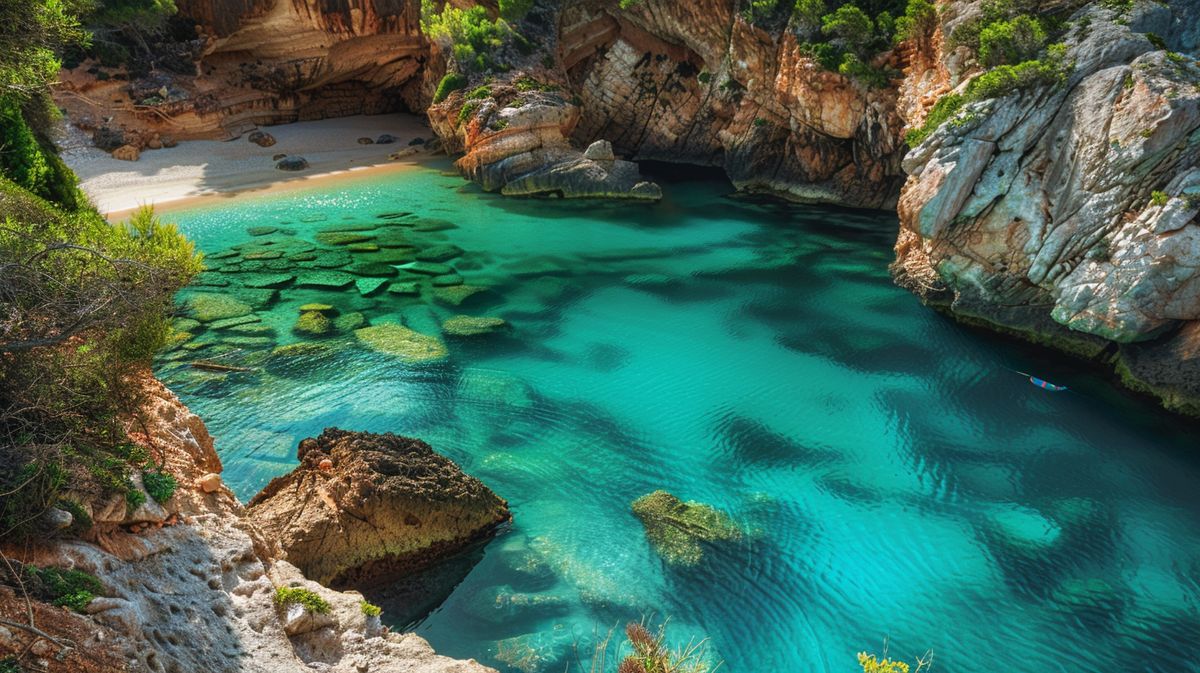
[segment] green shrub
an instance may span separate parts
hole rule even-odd
[[[506,65],[495,61],[493,57],[513,36],[513,31],[503,19],[492,20],[484,7],[476,5],[464,10],[447,3],[439,10],[434,0],[421,0],[421,27],[428,37],[450,47],[454,58],[460,66],[471,71],[500,70],[507,69]]]
[[[94,523],[91,517],[87,511],[79,502],[69,499],[62,499],[57,502],[56,506],[68,512],[72,515],[73,521],[68,531],[73,534],[80,535],[91,529]]]
[[[14,655],[11,655],[0,658],[0,673],[23,673],[22,669],[16,656]]]
[[[449,94],[455,91],[463,89],[467,86],[468,82],[467,78],[460,74],[451,72],[446,74],[440,81],[433,98],[433,103],[439,103],[445,100]]]
[[[308,611],[315,614],[328,614],[332,608],[330,604],[312,591],[298,587],[278,587],[274,594],[274,601],[277,605],[284,606],[295,604],[303,607]]]
[[[1165,192],[1156,190],[1151,192],[1151,196],[1150,201],[1152,205],[1161,207],[1166,205],[1169,201],[1169,197]]]
[[[371,603],[364,599],[360,601],[360,607],[362,614],[368,617],[379,617],[382,613],[382,608]]]
[[[127,487],[124,493],[127,508],[127,512],[132,513],[146,503],[146,495],[141,491],[135,488]]]
[[[796,0],[793,10],[793,19],[800,35],[806,39],[811,39],[819,33],[822,25],[822,18],[827,12],[827,6],[824,0]]]
[[[477,112],[480,107],[479,103],[474,100],[463,105],[457,116],[457,120],[459,124],[463,124],[469,121],[473,115]]]
[[[854,53],[863,58],[870,57],[869,47],[874,37],[874,24],[871,18],[854,4],[846,4],[822,18],[822,27],[823,33],[833,39],[834,43],[846,51]]]
[[[707,71],[701,71],[697,76],[697,80],[702,84],[706,85],[710,83],[712,78],[712,74]]]
[[[534,4],[534,0],[499,0],[498,6],[500,16],[509,21],[517,21],[524,17],[532,8]]]
[[[861,61],[855,54],[849,53],[844,55],[842,62],[838,67],[838,72],[844,76],[857,81],[870,88],[884,88],[888,83],[891,74],[886,70]]]
[[[966,101],[965,97],[959,94],[947,94],[939,99],[927,114],[924,124],[918,129],[913,129],[907,132],[905,136],[906,143],[911,147],[916,147],[946,121],[957,114]]]
[[[491,86],[483,85],[474,89],[465,96],[469,100],[476,100],[485,99],[491,97],[492,93]]]
[[[979,58],[986,67],[1024,62],[1035,58],[1047,42],[1047,34],[1040,21],[1027,15],[1020,15],[1010,20],[993,22],[982,29],[979,36]]]
[[[526,75],[517,78],[513,80],[512,84],[518,91],[523,92],[536,91],[547,92],[556,91],[560,88],[557,85],[541,82],[532,77]]]
[[[102,592],[102,586],[95,576],[79,570],[64,570],[57,568],[39,568],[32,566],[26,566],[27,571],[42,585],[44,597],[52,601],[53,605],[64,607],[82,613],[90,602]]]
[[[174,476],[167,472],[156,470],[147,470],[142,473],[143,484],[147,492],[154,501],[161,504],[169,501],[177,489],[178,483]]]
[[[761,21],[769,17],[774,14],[779,4],[779,0],[750,0],[744,11],[744,18],[749,22]]]
[[[1062,81],[1067,73],[1058,62],[1047,59],[1027,61],[1013,65],[1001,65],[978,76],[967,85],[966,94],[972,100],[981,100],[1000,97],[1016,91],[1029,89],[1035,86],[1051,84]]]
[[[938,17],[935,7],[926,0],[908,0],[904,14],[896,20],[894,36],[897,41],[904,40],[914,40],[919,39],[929,34],[936,28]]]

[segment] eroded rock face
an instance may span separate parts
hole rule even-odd
[[[11,559],[42,566],[80,569],[97,577],[103,589],[80,616],[35,600],[32,605],[38,627],[74,644],[75,650],[61,650],[46,641],[36,643],[21,629],[0,630],[0,656],[32,650],[51,673],[108,672],[209,671],[215,673],[300,673],[318,670],[339,673],[496,673],[473,661],[460,661],[437,655],[420,636],[387,632],[376,618],[363,613],[360,593],[335,591],[307,578],[289,562],[279,560],[275,542],[247,517],[241,504],[215,479],[222,468],[204,424],[148,373],[145,378],[147,398],[131,439],[152,449],[181,484],[173,497],[161,505],[170,518],[153,526],[126,517],[123,497],[119,515],[105,516],[105,502],[83,493],[72,494],[96,519],[97,542],[73,539],[41,540],[0,548]],[[276,590],[284,586],[309,591],[330,606],[326,614],[309,615],[275,601]],[[22,594],[0,586],[0,616],[18,623],[27,619],[28,606]]]
[[[1066,40],[1073,67],[1065,83],[972,104],[905,157],[904,168],[910,175],[899,204],[901,227],[894,270],[900,283],[954,312],[1042,339],[1068,343],[1093,355],[1111,345],[1150,341],[1200,318],[1200,68],[1196,57],[1157,49],[1146,35],[1149,31],[1174,38],[1173,48],[1196,48],[1191,33],[1174,29],[1200,13],[1200,3],[1191,0],[1165,5],[1138,3],[1126,15],[1094,3],[1078,11]],[[1153,368],[1142,366],[1142,382],[1152,389]],[[942,55],[943,68],[952,55]]]
[[[773,193],[792,199],[879,208],[892,206],[904,177],[900,169],[902,120],[895,113],[895,89],[869,90],[835,73],[825,71],[802,53],[795,35],[789,30],[768,32],[745,22],[736,3],[725,0],[645,0],[621,10],[614,3],[595,1],[567,3],[559,19],[559,58],[580,101],[581,117],[572,137],[583,145],[601,137],[610,140],[617,152],[635,160],[647,159],[722,167],[738,189]],[[902,53],[892,55],[901,66]]]
[[[98,124],[110,116],[112,126],[149,131],[169,132],[176,138],[228,138],[253,130],[256,126],[405,109],[422,110],[420,70],[429,50],[419,26],[420,0],[178,0],[179,14],[198,23],[196,74],[155,73],[142,80],[123,82],[113,79],[99,80],[87,72],[90,62],[63,74],[58,100],[78,125]]]
[[[288,561],[301,569],[308,577],[325,584],[350,585],[424,567],[485,538],[511,517],[506,503],[476,479],[463,473],[456,465],[419,440],[396,436],[327,429],[320,437],[303,440],[298,450],[301,465],[287,475],[275,479],[249,503],[250,517],[285,551]]]
[[[579,119],[579,107],[568,100],[561,90],[522,92],[511,86],[499,84],[489,87],[487,97],[468,98],[464,92],[456,92],[442,103],[431,107],[428,112],[432,127],[443,139],[449,151],[465,153],[456,163],[462,173],[488,190],[516,196],[554,195],[569,198],[619,198],[653,200],[661,199],[661,190],[656,184],[643,180],[637,164],[614,157],[611,145],[598,141],[583,151],[575,148],[569,139]]]

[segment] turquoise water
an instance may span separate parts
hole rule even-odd
[[[329,426],[420,436],[511,502],[513,528],[457,565],[465,576],[449,593],[417,596],[402,586],[374,592],[395,625],[413,628],[446,655],[479,659],[504,671],[562,671],[601,631],[649,613],[670,617],[669,636],[678,642],[703,635],[731,673],[852,671],[860,649],[911,657],[932,648],[937,670],[964,673],[1083,671],[1195,671],[1200,619],[1200,459],[1193,427],[1121,393],[1072,362],[963,328],[924,308],[886,275],[897,222],[885,215],[731,199],[725,183],[700,178],[668,183],[662,204],[633,205],[514,200],[484,194],[432,168],[315,190],[243,196],[172,215],[207,253],[270,239],[300,251],[321,230],[357,224],[381,239],[405,237],[418,248],[451,242],[467,252],[450,262],[468,283],[490,288],[456,308],[422,297],[284,287],[270,305],[258,295],[260,326],[243,332],[200,330],[190,347],[163,354],[156,370],[215,434],[229,484],[245,499],[294,464],[295,444]],[[511,331],[467,338],[444,337],[450,357],[440,364],[413,365],[359,346],[353,336],[329,336],[320,350],[297,357],[266,357],[275,346],[300,341],[290,330],[300,305],[315,301],[436,336],[445,317],[461,314],[504,317]],[[697,567],[668,566],[648,543],[630,501],[657,488],[725,510],[745,529],[741,540],[708,546]],[[199,372],[180,363],[198,356],[257,367],[254,372],[223,375]],[[1049,395],[1003,367],[1034,371],[1074,391]],[[237,294],[240,274],[217,272],[201,280],[230,285],[198,289]],[[257,224],[284,230],[255,238],[245,230]]]

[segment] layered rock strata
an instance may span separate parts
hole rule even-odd
[[[417,570],[488,537],[511,517],[505,502],[476,479],[463,473],[456,465],[419,440],[396,436],[328,429],[317,438],[302,440],[297,453],[301,464],[289,474],[275,479],[248,503],[250,518],[282,547],[288,561],[319,582],[340,586],[350,585]]]
[[[24,652],[25,661],[51,672],[107,671],[158,672],[299,673],[316,669],[339,673],[383,672],[402,673],[487,673],[493,670],[471,661],[459,661],[436,655],[424,640],[412,634],[391,633],[361,607],[361,594],[335,591],[309,579],[288,562],[280,560],[275,542],[256,525],[229,491],[211,478],[220,472],[220,463],[204,425],[160,384],[147,376],[149,402],[136,426],[145,430],[133,438],[163,460],[181,484],[170,501],[127,514],[123,501],[119,510],[106,500],[73,494],[96,519],[95,528],[81,540],[49,540],[2,549],[8,558],[43,566],[81,569],[98,577],[102,590],[87,606],[85,616],[33,602],[34,624],[57,641],[37,637],[16,627],[0,630],[0,655]],[[20,592],[0,587],[0,616],[12,622],[27,623],[28,607]],[[304,589],[328,605],[328,611],[320,613],[275,600],[278,588]]]
[[[661,198],[661,189],[653,183],[643,180],[636,164],[616,157],[610,143],[599,139],[580,152],[569,140],[579,120],[579,108],[556,90],[522,92],[513,86],[495,85],[475,90],[470,98],[463,92],[455,92],[443,103],[430,107],[428,112],[432,127],[448,151],[464,153],[456,165],[465,176],[479,183],[484,189],[514,196],[559,196],[567,198],[619,198],[654,200]]]

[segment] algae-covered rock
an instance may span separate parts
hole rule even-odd
[[[243,258],[247,260],[272,260],[281,258],[285,253],[281,250],[257,250],[243,254]]]
[[[420,261],[407,264],[402,267],[406,271],[425,275],[438,276],[454,273],[454,269],[450,266],[444,264],[428,262],[418,262]]]
[[[317,231],[320,233],[340,233],[353,232],[357,233],[373,231],[381,225],[370,222],[361,222],[359,223],[344,223],[322,227]]]
[[[247,274],[241,274],[238,278],[239,282],[245,287],[258,289],[263,288],[277,288],[285,286],[294,280],[294,274],[286,273],[251,273]]]
[[[323,289],[342,289],[354,284],[355,276],[339,271],[311,271],[300,274],[296,280],[296,286]]]
[[[243,347],[251,347],[256,348],[260,347],[273,346],[274,342],[273,338],[261,336],[233,335],[222,339],[222,343],[234,346]]]
[[[378,231],[376,237],[373,242],[381,248],[400,248],[409,247],[412,245],[404,231],[399,229],[390,228]]]
[[[464,251],[458,246],[451,244],[444,244],[435,246],[423,250],[416,254],[416,259],[420,261],[438,263],[447,261],[463,254]]]
[[[315,253],[315,258],[311,262],[307,262],[307,265],[318,268],[330,269],[343,267],[351,263],[353,259],[350,253],[341,250],[335,251],[323,250]]]
[[[528,620],[536,618],[551,618],[569,612],[570,605],[564,596],[552,593],[530,593],[518,591],[509,585],[497,585],[475,593],[466,600],[463,606],[464,612],[479,620],[498,625],[510,624],[520,620]]]
[[[406,226],[412,226],[414,231],[423,232],[434,232],[450,230],[458,228],[456,224],[443,219],[433,218],[422,218],[406,222]]]
[[[253,323],[241,324],[230,327],[227,331],[243,335],[273,336],[275,331],[272,326],[259,322],[251,322]]]
[[[699,563],[703,557],[703,543],[737,540],[742,537],[742,531],[729,516],[707,505],[692,501],[685,502],[665,491],[659,490],[635,500],[631,508],[645,528],[647,537],[656,550],[672,565],[693,566]]]
[[[263,236],[275,233],[279,230],[277,227],[271,226],[251,226],[246,229],[247,233],[252,236]]]
[[[218,293],[196,293],[186,298],[186,306],[188,311],[194,319],[202,323],[206,323],[228,318],[232,318],[247,315],[253,311],[251,306],[228,294]]]
[[[396,323],[384,323],[374,326],[355,330],[355,335],[361,343],[376,351],[394,356],[407,363],[414,364],[433,362],[443,359],[448,355],[447,349],[440,339],[420,333]]]
[[[414,261],[416,253],[415,248],[401,247],[393,247],[395,248],[384,249],[364,255],[360,258],[365,261],[388,264],[402,264]]]
[[[380,291],[383,287],[387,285],[389,281],[385,278],[377,277],[367,277],[358,279],[355,284],[361,296],[368,296]]]
[[[398,282],[390,285],[388,292],[392,294],[403,295],[419,295],[420,291],[420,285],[416,282]]]
[[[481,286],[467,285],[456,285],[458,286],[441,287],[435,288],[433,292],[434,299],[442,303],[453,306],[461,306],[467,299],[485,292],[489,289]]]
[[[206,263],[211,260],[220,260],[234,258],[240,256],[240,252],[233,249],[229,249],[211,253],[207,253],[203,256]]]
[[[302,440],[298,450],[299,466],[289,474],[275,479],[248,503],[249,515],[285,551],[288,561],[302,570],[307,577],[323,584],[338,586],[389,577],[423,568],[489,537],[497,527],[511,518],[506,502],[422,441],[389,434],[375,434],[327,429],[318,438]]]
[[[335,329],[340,332],[348,332],[356,330],[362,327],[366,324],[366,318],[364,314],[360,312],[351,312],[338,317],[333,322]]]
[[[267,307],[277,299],[279,295],[278,291],[274,289],[260,288],[240,288],[235,290],[231,290],[231,294],[239,300],[248,304],[255,310],[261,310]]]
[[[303,252],[301,253],[295,253],[287,256],[287,260],[294,262],[310,262],[318,259],[318,254],[315,252]]]
[[[224,287],[229,285],[229,279],[222,274],[210,271],[205,271],[195,275],[191,281],[191,284],[197,286]]]
[[[320,336],[330,334],[334,329],[333,321],[323,313],[316,311],[307,311],[300,314],[293,326],[293,333]]]
[[[371,242],[367,242],[363,243],[356,243],[346,246],[346,249],[355,253],[366,253],[379,251],[380,247],[378,244]]]
[[[328,314],[335,313],[335,307],[329,304],[316,302],[304,304],[297,308],[300,313],[313,311]]]
[[[320,243],[327,245],[347,245],[355,243],[360,243],[369,241],[375,237],[371,234],[359,233],[340,231],[334,232],[320,232],[315,235],[315,239]]]
[[[447,287],[460,285],[464,284],[464,279],[458,274],[452,273],[433,277],[431,283],[436,287]]]
[[[506,328],[508,324],[506,320],[496,317],[478,317],[463,315],[456,315],[443,322],[442,329],[447,334],[457,336],[470,336],[490,334]]]
[[[347,267],[346,271],[355,275],[373,277],[393,277],[399,274],[397,269],[389,264],[374,262],[360,262]]]
[[[228,329],[237,326],[261,321],[261,317],[255,314],[247,314],[247,315],[215,321],[207,326],[212,329]]]

